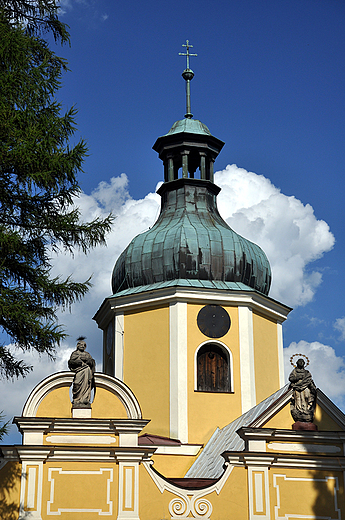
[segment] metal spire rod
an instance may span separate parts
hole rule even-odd
[[[194,46],[189,44],[189,40],[186,40],[186,44],[182,44],[183,47],[186,47],[186,53],[179,53],[180,56],[186,56],[187,66],[185,70],[183,71],[182,76],[186,82],[186,111],[185,118],[191,118],[194,116],[191,112],[190,88],[190,81],[193,79],[194,75],[193,71],[189,67],[189,62],[190,56],[197,56],[197,54],[190,53],[188,50]]]

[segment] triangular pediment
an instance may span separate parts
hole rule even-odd
[[[261,415],[251,422],[247,427],[256,428],[291,429],[293,422],[290,412],[290,403],[292,394],[292,390],[287,389],[285,393],[279,397],[265,410],[261,414]],[[317,402],[315,411],[314,422],[319,431],[345,431],[345,415],[319,388],[317,391]]]
[[[292,431],[293,420],[290,413],[290,403],[292,392],[286,385],[228,425],[221,429],[217,428],[207,443],[199,456],[187,473],[185,477],[196,478],[219,478],[224,470],[224,459],[221,453],[228,452],[239,452],[245,449],[244,436],[237,433],[241,430],[249,429],[253,435],[261,430],[270,430],[271,434],[276,430],[280,430],[288,434]],[[319,432],[345,432],[345,414],[318,388],[315,421]]]

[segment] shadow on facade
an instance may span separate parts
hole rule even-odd
[[[344,490],[340,472],[322,471],[311,471],[310,474],[312,478],[314,490],[316,495],[312,507],[312,511],[314,515],[314,518],[328,518],[331,520],[341,520],[341,509],[344,509]]]
[[[0,516],[1,520],[17,520],[19,512],[18,509],[18,497],[21,478],[21,468],[15,463],[7,463],[1,471],[2,475],[2,483],[0,491]]]

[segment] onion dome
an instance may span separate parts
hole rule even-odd
[[[176,282],[183,285],[187,280],[189,286],[204,287],[211,282],[217,282],[216,287],[226,290],[233,289],[249,289],[268,295],[271,281],[271,272],[268,260],[262,249],[257,245],[244,238],[231,229],[218,213],[216,197],[221,189],[214,184],[214,161],[225,143],[212,135],[206,125],[192,118],[190,107],[190,82],[194,74],[189,68],[188,56],[190,46],[187,40],[187,68],[182,74],[187,84],[187,109],[185,119],[175,122],[167,134],[158,138],[153,147],[163,162],[164,168],[164,182],[158,190],[161,200],[161,211],[158,219],[151,229],[135,237],[119,257],[113,270],[112,281],[113,294],[140,287],[148,290],[152,288],[152,284]]]
[[[198,281],[204,280],[230,282],[239,282],[266,295],[269,291],[271,279],[270,265],[266,256],[260,247],[242,237],[230,228],[221,217],[217,208],[216,197],[221,189],[211,182],[197,179],[186,179],[180,178],[163,184],[158,191],[162,198],[160,216],[152,228],[134,238],[119,258],[113,271],[112,288],[114,294],[125,289],[182,279],[189,280],[191,286],[198,286]]]

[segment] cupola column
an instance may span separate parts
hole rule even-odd
[[[168,179],[166,180],[170,181],[174,180],[174,164],[172,155],[169,155],[168,158]]]
[[[182,152],[182,177],[184,178],[188,178],[188,157],[189,151],[186,150]]]
[[[202,180],[206,180],[206,154],[201,152],[200,153],[200,179]]]
[[[214,161],[211,159],[209,163],[209,177],[208,181],[209,179],[213,184],[214,180]]]

